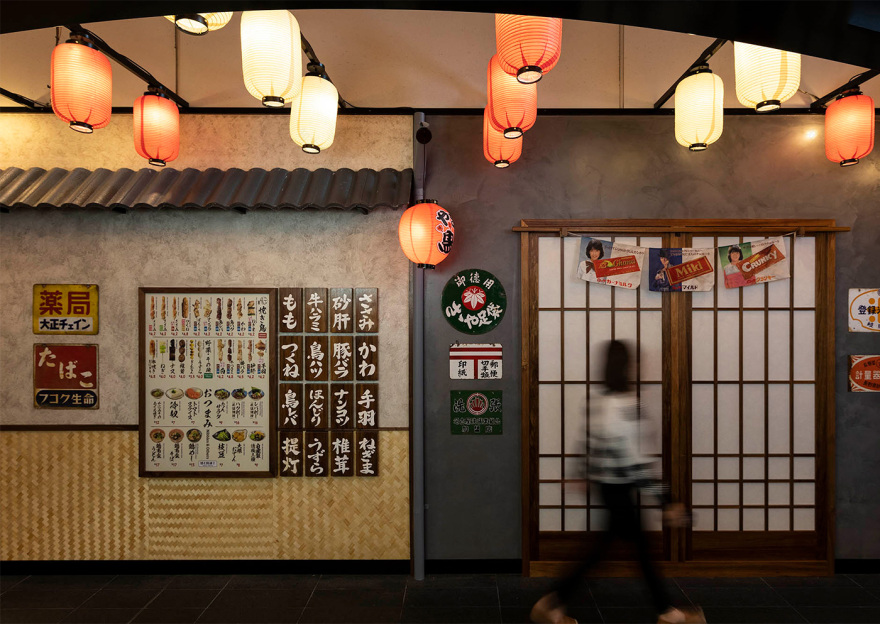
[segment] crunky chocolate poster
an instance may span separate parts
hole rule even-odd
[[[140,288],[140,476],[273,476],[275,471],[275,450],[274,315],[275,289],[232,289]]]
[[[724,274],[725,287],[729,289],[736,288],[789,278],[790,273],[785,241],[785,237],[775,237],[760,241],[746,242],[734,245],[722,246],[718,248],[720,267]]]

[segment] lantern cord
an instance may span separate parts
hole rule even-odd
[[[813,102],[810,107],[810,111],[814,113],[824,114],[827,104],[837,96],[843,93],[857,88],[863,83],[880,74],[880,69],[871,69],[856,75],[846,83]]]
[[[145,82],[153,89],[162,91],[167,97],[175,102],[182,108],[189,108],[189,103],[159,81],[143,67],[128,57],[118,52],[97,35],[78,24],[66,25],[72,36],[80,36],[84,38],[96,48],[114,60],[124,68]]]

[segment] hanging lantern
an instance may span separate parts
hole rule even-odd
[[[68,122],[72,130],[84,133],[92,133],[94,129],[102,128],[108,125],[112,108],[112,72],[109,60],[98,50],[93,47],[83,38],[76,36],[65,43],[55,46],[51,59],[51,98],[53,110],[58,117]]]
[[[296,95],[302,83],[301,42],[299,25],[292,14],[285,10],[270,10],[266,11],[246,11],[242,13],[241,28],[242,60],[244,80],[247,90],[266,107],[281,108]]]
[[[421,267],[433,268],[445,259],[451,250],[454,238],[454,225],[450,214],[433,200],[421,200],[421,203],[415,205],[406,210],[400,220],[398,230],[399,242],[404,253],[410,261]]]
[[[562,20],[558,18],[541,17],[501,14],[495,14],[496,32],[496,49],[501,66],[506,73],[516,77],[519,82],[529,84],[537,82],[556,65],[561,53]]]
[[[799,89],[801,58],[799,54],[738,42],[734,42],[735,82],[737,98],[742,105],[755,108],[758,113],[780,109],[782,103],[791,98]]]
[[[680,81],[675,90],[675,137],[679,144],[687,147],[692,151],[703,151],[721,136],[723,129],[723,106],[724,100],[723,83],[720,77],[714,74],[706,66],[694,68],[694,73]]]
[[[515,139],[506,139],[501,131],[496,130],[491,124],[489,118],[489,106],[484,111],[483,136],[483,152],[486,159],[498,168],[507,168],[521,156],[522,148],[522,136]]]
[[[502,132],[504,137],[510,139],[519,138],[534,125],[537,115],[537,84],[522,84],[514,77],[504,72],[498,60],[497,54],[490,60],[487,70],[487,83],[489,119],[495,129]]]
[[[177,105],[163,94],[148,92],[136,99],[133,108],[134,142],[137,153],[148,160],[151,165],[164,167],[168,161],[176,159],[179,153],[179,113]]]
[[[172,21],[178,29],[188,34],[195,35],[203,35],[210,31],[218,30],[226,26],[233,16],[233,12],[214,12],[212,13],[190,13],[171,15],[165,15],[166,19]]]
[[[840,95],[835,101],[828,105],[825,115],[825,152],[828,159],[843,166],[855,165],[872,151],[874,142],[875,118],[874,103],[872,98],[863,94],[857,89]]]
[[[310,71],[302,80],[302,87],[291,103],[290,134],[293,141],[307,153],[316,154],[322,150],[330,147],[334,141],[339,97],[336,87],[323,76],[323,64],[309,64]]]

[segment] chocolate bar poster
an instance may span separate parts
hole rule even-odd
[[[684,248],[650,248],[649,252],[648,273],[650,279],[649,290],[657,292],[676,292],[711,291],[714,285],[714,249]]]
[[[723,271],[725,287],[729,289],[736,288],[789,278],[790,274],[785,237],[775,237],[759,241],[747,242],[731,245],[718,247],[721,271]]]
[[[588,237],[581,237],[579,261],[577,269],[577,277],[585,281],[630,289],[638,289],[641,282],[641,273],[647,254],[647,248]]]

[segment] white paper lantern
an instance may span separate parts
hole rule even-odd
[[[171,15],[166,15],[165,18],[171,21],[181,30],[189,34],[198,35],[203,35],[210,31],[218,30],[228,24],[233,15],[233,12],[213,12],[211,13],[191,13]]]
[[[317,75],[309,74],[302,79],[302,87],[291,103],[290,134],[293,141],[307,153],[316,154],[332,145],[335,136],[338,102],[338,93],[336,87],[329,81]]]
[[[677,86],[675,92],[675,137],[679,144],[687,147],[692,151],[701,151],[707,149],[708,145],[718,140],[723,130],[723,108],[724,98],[722,79],[707,69],[703,69],[686,77]]]
[[[281,107],[296,95],[301,85],[302,70],[300,30],[297,21],[288,10],[270,10],[268,11],[247,11],[242,14],[241,27],[242,63],[245,86],[250,93],[268,107]]]
[[[796,93],[800,85],[801,58],[799,54],[738,42],[734,42],[736,94],[739,101],[744,106],[754,108],[758,112],[766,112],[776,110]]]

